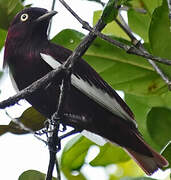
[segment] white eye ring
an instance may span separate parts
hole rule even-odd
[[[22,14],[20,18],[22,22],[26,21],[28,19],[29,15],[25,13],[26,14]]]

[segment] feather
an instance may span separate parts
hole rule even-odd
[[[101,88],[97,88],[96,85],[92,84],[94,83],[92,81],[91,84],[87,81],[83,80],[80,76],[72,74],[71,77],[71,81],[72,85],[78,89],[86,95],[92,99],[103,107],[107,109],[114,114],[119,116],[120,117],[125,120],[131,121],[137,127],[136,121],[132,119],[132,117],[125,111],[114,97],[111,97],[108,92],[104,91],[104,88],[102,91]],[[61,64],[51,56],[41,53],[40,54],[42,58],[42,59],[54,69],[58,68]],[[91,80],[92,79],[88,80],[91,81]]]

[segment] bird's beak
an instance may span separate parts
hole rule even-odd
[[[45,20],[50,20],[53,16],[57,14],[57,11],[48,11],[47,13],[41,16],[36,19],[36,22],[41,22]]]

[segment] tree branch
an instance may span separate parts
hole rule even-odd
[[[50,20],[50,22],[47,34],[48,34],[48,37],[50,37],[50,35],[52,24],[52,20]],[[51,8],[52,12],[53,11],[55,7],[56,0],[53,0]]]
[[[115,19],[115,21],[123,30],[130,38],[134,46],[139,49],[142,53],[147,53],[147,52],[144,47],[142,43],[139,41],[138,40],[133,34],[131,30],[124,20],[122,16],[121,15],[120,13],[119,16],[121,20],[121,23],[119,20]],[[147,60],[153,67],[157,73],[158,73],[168,86],[169,90],[171,89],[171,83],[168,76],[165,74],[164,73],[155,62],[150,59],[147,58]]]
[[[89,31],[93,34],[110,43],[122,49],[128,53],[131,54],[137,55],[147,59],[153,60],[153,61],[168,65],[171,65],[171,60],[170,60],[163,58],[154,56],[150,54],[146,51],[143,51],[138,48],[134,46],[130,46],[113,39],[106,35],[101,33],[98,29],[94,28],[91,27],[88,22],[85,21],[80,18],[69,6],[64,0],[59,0],[70,13],[81,23],[83,28]],[[130,34],[128,30],[127,33],[129,33],[129,36],[132,36],[131,33]]]

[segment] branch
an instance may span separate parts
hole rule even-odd
[[[50,34],[52,25],[52,20],[50,20],[50,23],[48,28],[48,32],[47,33],[49,38]],[[53,0],[51,10],[53,11],[55,7],[56,0]]]
[[[59,0],[70,13],[81,23],[83,28],[87,30],[91,33],[112,44],[122,49],[128,53],[131,54],[137,55],[147,59],[153,60],[153,61],[168,65],[171,65],[171,60],[170,60],[163,58],[157,57],[150,54],[146,51],[143,51],[138,48],[134,46],[130,46],[113,39],[106,35],[101,33],[98,29],[94,28],[91,27],[88,22],[85,21],[80,18],[69,6],[64,0]],[[131,36],[130,32],[129,35]],[[101,18],[100,20],[102,21]]]
[[[134,46],[139,49],[142,53],[147,53],[147,52],[144,47],[142,43],[139,41],[138,40],[133,34],[131,30],[124,20],[122,16],[121,15],[120,13],[119,16],[119,17],[122,23],[120,23],[120,21],[116,19],[115,21],[123,30],[130,38]],[[171,89],[171,83],[168,76],[165,74],[164,73],[158,66],[155,62],[147,58],[147,60],[153,67],[157,73],[158,73],[168,86],[169,90]]]
[[[3,109],[10,106],[15,104],[16,103],[20,100],[28,97],[29,96],[30,96],[36,91],[44,87],[49,83],[53,81],[57,76],[62,77],[63,72],[64,68],[62,64],[60,67],[54,70],[53,70],[43,77],[33,83],[24,89],[19,92],[15,95],[1,102],[0,103],[0,109]]]

